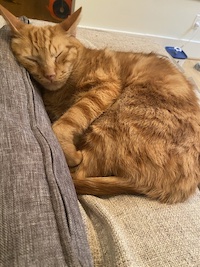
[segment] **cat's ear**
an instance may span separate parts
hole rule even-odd
[[[82,8],[81,6],[80,8],[66,19],[62,22],[59,24],[62,28],[63,29],[71,35],[75,36],[76,34],[76,29],[78,24],[80,20]]]
[[[11,29],[14,34],[20,34],[19,31],[24,25],[25,24],[21,21],[11,13],[5,8],[1,5],[0,6],[0,13],[6,21],[10,26]]]

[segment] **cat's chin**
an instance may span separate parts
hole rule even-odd
[[[50,91],[55,91],[60,89],[64,86],[62,85],[56,85],[48,84],[50,85],[46,85],[45,88]]]
[[[44,82],[38,81],[44,88],[50,91],[55,91],[61,89],[63,87],[65,83],[55,82]]]

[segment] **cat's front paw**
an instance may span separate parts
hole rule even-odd
[[[65,155],[65,157],[69,166],[70,167],[74,167],[78,165],[82,162],[82,153],[81,151],[77,151],[75,146],[73,143],[73,136],[67,127],[61,123],[57,122],[53,124],[52,128],[62,148]]]
[[[69,151],[69,146],[68,149],[65,149],[64,152],[67,162],[70,168],[71,167],[75,167],[79,165],[82,161],[82,153],[81,151],[73,150],[73,152],[70,148],[71,151]]]

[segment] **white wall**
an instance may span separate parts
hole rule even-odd
[[[189,57],[200,58],[200,28],[195,31],[192,27],[196,14],[200,13],[200,0],[121,0],[75,0],[75,9],[81,6],[83,7],[82,19],[80,23],[80,26],[119,31],[130,32],[134,34],[154,36],[158,41],[164,45],[175,45],[180,46],[186,44],[183,48]],[[185,40],[190,40],[192,37],[192,41],[189,43],[185,43]]]

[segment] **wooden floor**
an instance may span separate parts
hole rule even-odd
[[[196,70],[194,67],[196,63],[200,63],[200,60],[198,60],[186,59],[182,67],[183,67],[184,70],[187,77],[192,77],[199,90],[200,90],[200,71]]]

